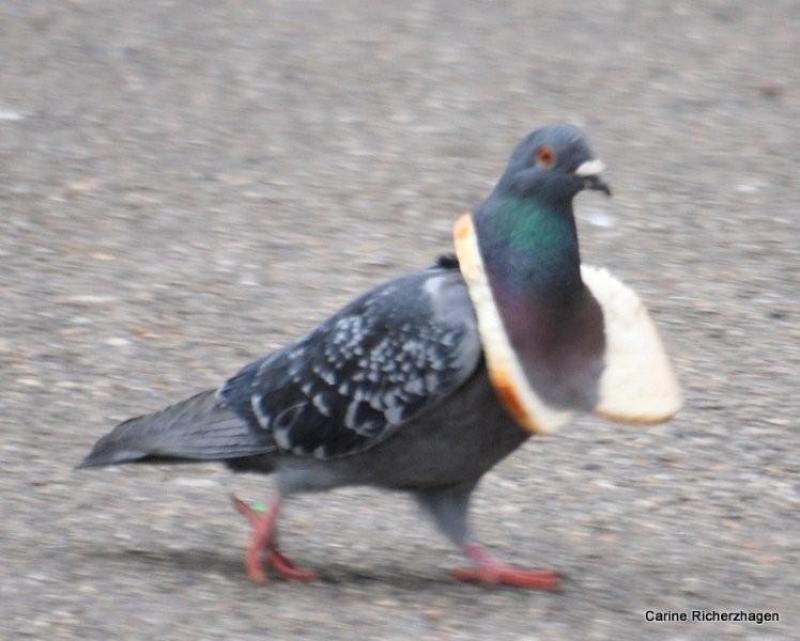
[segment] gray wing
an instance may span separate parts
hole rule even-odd
[[[372,446],[455,391],[475,372],[482,354],[474,311],[459,270],[444,260],[438,266],[382,285],[353,302],[305,337],[286,348],[247,366],[221,388],[217,396],[247,420],[253,429],[269,432],[276,449],[323,458],[352,454]]]

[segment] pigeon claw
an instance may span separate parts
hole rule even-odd
[[[560,582],[558,574],[551,570],[531,570],[514,567],[495,558],[488,549],[476,542],[471,542],[464,545],[464,554],[474,563],[472,567],[454,570],[452,574],[457,580],[466,582],[479,583],[486,585],[515,587],[519,588],[552,591],[558,591]]]
[[[285,579],[300,582],[312,582],[318,580],[319,577],[316,572],[297,565],[286,557],[276,549],[272,549],[269,558],[269,562],[273,570]]]
[[[276,536],[276,525],[280,507],[280,499],[276,500],[264,514],[237,497],[231,496],[234,507],[244,516],[248,519],[252,527],[252,531],[245,557],[245,565],[247,573],[251,581],[257,584],[266,584],[268,579],[264,569],[265,564],[272,568],[278,575],[288,580],[308,582],[318,579],[318,575],[313,571],[300,567],[286,557],[278,550]]]
[[[557,591],[560,583],[558,574],[551,570],[531,570],[519,568],[503,564],[454,569],[452,575],[459,581],[496,586],[505,586],[536,590]]]

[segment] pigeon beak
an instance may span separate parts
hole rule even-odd
[[[601,175],[605,168],[604,163],[596,158],[582,163],[575,169],[574,174],[578,177],[582,179],[584,188],[591,190],[598,190],[604,192],[607,196],[611,196],[611,189]]]

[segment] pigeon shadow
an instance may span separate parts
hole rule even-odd
[[[110,561],[127,566],[135,565],[142,566],[145,571],[152,571],[155,567],[166,568],[191,573],[212,573],[233,579],[244,575],[244,567],[241,557],[231,555],[227,556],[218,554],[205,549],[167,549],[116,548],[99,550],[95,549],[90,553],[92,558]]]

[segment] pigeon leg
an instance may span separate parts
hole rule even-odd
[[[263,566],[264,560],[280,575],[289,580],[306,581],[312,581],[319,577],[313,572],[296,565],[282,554],[277,548],[276,525],[282,501],[278,496],[265,513],[261,514],[239,498],[233,496],[232,500],[235,508],[248,519],[253,529],[247,551],[245,563],[249,578],[255,583],[262,584],[268,581]]]
[[[452,573],[455,578],[460,581],[481,583],[491,585],[502,585],[522,588],[554,591],[559,588],[559,579],[558,574],[551,570],[533,570],[518,568],[497,560],[484,546],[476,543],[466,543],[463,548],[466,556],[474,562],[475,567],[455,569]]]

